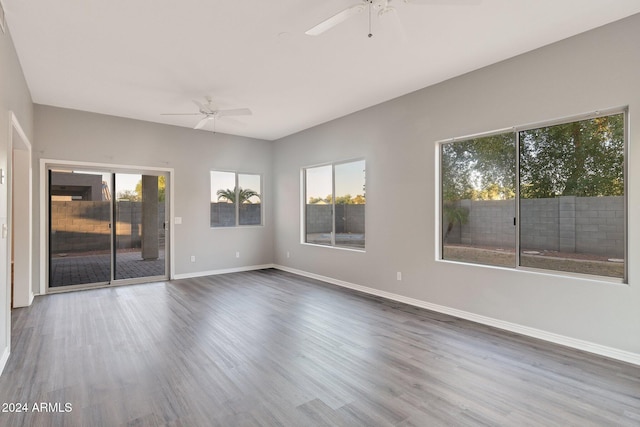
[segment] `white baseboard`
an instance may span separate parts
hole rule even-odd
[[[279,265],[274,265],[273,268],[307,277],[350,289],[419,307],[504,330],[539,339],[618,360],[640,366],[640,354],[630,352],[606,346],[549,332],[468,312],[445,306],[439,305],[416,299],[340,280]]]
[[[246,266],[234,268],[222,269],[197,272],[189,273],[175,274],[173,278],[177,280],[180,279],[193,278],[206,276],[233,273],[265,269],[273,268],[276,266],[273,264],[266,264],[260,265]]]
[[[9,347],[5,347],[3,351],[2,357],[0,359],[0,375],[1,375],[5,367],[8,360],[10,354],[10,350]]]
[[[25,304],[21,304],[21,303],[14,300],[14,307],[16,308],[20,308],[27,307],[31,305],[33,301],[35,296],[33,292],[31,291],[30,290],[28,294],[27,303]]]

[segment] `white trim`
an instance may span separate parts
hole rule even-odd
[[[629,106],[614,107],[562,118],[513,127],[466,136],[436,141],[435,166],[434,164],[436,186],[435,191],[435,204],[437,208],[435,217],[436,225],[435,236],[438,236],[435,248],[435,261],[454,261],[443,259],[443,231],[444,225],[442,191],[442,147],[448,144],[503,134],[513,133],[515,153],[515,195],[513,199],[515,207],[514,225],[515,229],[515,262],[513,266],[505,267],[516,271],[530,271],[542,273],[549,272],[558,277],[575,277],[587,280],[593,280],[610,283],[629,285],[628,231],[628,200],[629,196],[628,185],[628,152],[629,142],[628,127],[630,122],[629,117]],[[624,134],[624,163],[623,168],[624,180],[624,192],[623,196],[624,208],[624,269],[622,278],[560,270],[528,267],[521,265],[521,253],[520,206],[521,202],[520,191],[520,133],[525,131],[571,123],[603,117],[608,117],[623,114]],[[461,261],[455,261],[463,264],[479,266],[491,266],[490,264]]]
[[[171,170],[166,172],[168,176],[168,183],[169,187],[168,191],[169,203],[169,212],[168,217],[165,213],[165,220],[169,229],[169,272],[168,276],[170,280],[175,279],[175,219],[174,221],[175,214],[174,203],[175,175],[173,167]],[[165,192],[166,194],[166,187]]]
[[[437,183],[434,194],[435,199],[434,204],[437,208],[435,212],[435,226],[434,235],[439,237],[434,243],[435,245],[434,252],[436,261],[443,258],[442,241],[443,243],[443,229],[442,206],[442,184],[441,167],[442,157],[441,153],[442,149],[442,143],[435,143],[435,160],[434,171],[435,175],[434,182]]]
[[[260,179],[259,197],[261,206],[260,211],[260,224],[240,224],[240,203],[234,203],[235,207],[235,225],[231,226],[211,225],[211,216],[209,213],[209,228],[212,230],[231,229],[246,228],[256,228],[265,227],[266,220],[265,219],[266,209],[264,195],[264,190],[265,186],[264,179],[264,173],[258,172],[243,172],[236,170],[214,169],[210,169],[209,180],[209,186],[212,198],[214,197],[213,190],[213,173],[233,173],[235,180],[236,198],[238,201],[238,192],[241,187],[239,184],[239,175],[249,175],[258,176]],[[215,203],[212,199],[210,203]]]
[[[45,295],[47,286],[47,235],[48,231],[47,220],[47,205],[46,172],[47,159],[40,159],[39,175],[40,179],[39,188],[39,206],[40,210],[39,214],[40,222],[39,232],[40,260],[39,264],[40,276],[39,280],[40,286],[39,295]]]
[[[2,356],[0,359],[0,375],[1,375],[8,361],[10,354],[9,348],[7,347],[6,347],[3,352]]]
[[[216,275],[241,272],[274,268],[278,268],[273,264],[264,264],[262,265],[244,266],[242,267],[213,270],[196,272],[188,273],[176,274],[175,277],[176,280],[183,279],[201,277],[212,275]]]
[[[576,349],[640,366],[640,354],[626,351],[594,343],[517,324],[445,306],[439,305],[416,299],[336,279],[276,264],[273,268],[347,288],[399,302],[445,314],[508,331],[554,343]]]
[[[0,30],[2,34],[6,34],[6,12],[2,1],[0,1]]]
[[[31,164],[32,146],[17,117],[13,111],[9,111],[8,118],[7,153],[6,168],[4,172],[6,177],[5,182],[1,185],[6,185],[6,213],[1,213],[6,215],[7,236],[4,242],[6,253],[5,275],[4,279],[5,287],[4,292],[6,301],[4,307],[6,328],[4,332],[6,345],[2,351],[2,356],[0,360],[0,373],[2,373],[11,352],[12,340],[11,329],[12,325],[11,318],[11,296],[12,292],[11,275],[11,263],[13,248],[13,207],[14,157],[13,153],[17,146],[19,150],[28,152],[27,188],[28,188],[27,202],[29,206],[27,214],[26,247],[28,254],[26,269],[26,283],[27,289],[26,295],[30,304],[33,299],[32,284],[32,211],[31,207],[32,199]],[[14,141],[14,131],[20,141]],[[21,233],[20,237],[25,238]]]
[[[343,246],[331,245],[327,245],[316,243],[301,242],[302,245],[329,249],[334,250],[334,249],[361,253],[366,253],[366,249],[361,249],[354,247]]]
[[[32,146],[29,140],[19,122],[16,115],[12,112],[10,112],[11,125],[13,126],[20,137],[26,146],[29,152],[32,150]]]
[[[436,141],[436,146],[440,146],[444,144],[449,144],[455,142],[465,141],[474,139],[481,138],[498,135],[503,133],[514,132],[516,131],[517,127],[513,126],[514,127],[509,127],[490,131],[482,132],[456,137],[451,137],[444,139]]]
[[[174,168],[133,165],[119,164],[110,163],[90,162],[66,160],[54,159],[47,159],[44,158],[40,159],[41,166],[43,163],[62,167],[74,166],[96,168],[103,168],[107,172],[116,172],[121,173],[147,171],[168,172],[173,172]]]
[[[174,226],[175,224],[174,215],[174,181],[175,173],[174,168],[130,165],[63,160],[42,158],[40,162],[39,172],[40,176],[39,198],[40,204],[40,290],[39,295],[45,295],[47,292],[47,233],[48,232],[47,201],[46,170],[48,166],[72,167],[76,166],[88,168],[103,169],[107,172],[118,173],[154,171],[167,174],[169,182],[169,216],[164,220],[168,221],[169,229],[169,271],[166,275],[170,280],[174,278],[175,262]]]
[[[8,169],[7,171],[9,186],[8,190],[9,208],[8,216],[9,220],[8,248],[9,260],[13,258],[11,254],[16,244],[16,236],[19,241],[26,240],[26,248],[23,244],[20,249],[27,249],[19,254],[27,252],[26,260],[22,259],[15,271],[14,279],[18,278],[26,283],[27,290],[20,288],[16,289],[15,284],[13,290],[13,298],[14,308],[30,306],[34,298],[33,287],[33,246],[32,242],[33,232],[33,220],[32,197],[33,193],[32,176],[32,145],[13,111],[10,111],[10,124]],[[26,231],[23,227],[16,233],[15,227],[14,210],[15,195],[14,191],[16,172],[14,151],[26,152],[27,158],[27,171],[21,170],[21,179],[17,181],[27,185]],[[14,130],[18,137],[19,141],[14,141]],[[9,280],[8,296],[11,294],[11,285]],[[26,267],[26,278],[21,274],[25,272],[22,267]],[[26,184],[24,180],[24,172],[26,172]],[[26,266],[20,264],[26,261]],[[16,259],[21,257],[17,255]]]

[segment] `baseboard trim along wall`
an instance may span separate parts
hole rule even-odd
[[[216,275],[249,271],[256,270],[267,269],[277,267],[273,264],[264,264],[262,265],[244,266],[235,268],[231,268],[215,270],[204,271],[189,273],[175,274],[174,278],[175,280],[182,279],[201,277],[212,275]]]
[[[10,355],[9,347],[5,347],[1,358],[0,359],[0,375],[1,375],[5,367],[7,362]]]
[[[445,314],[508,331],[558,344],[587,352],[633,364],[640,365],[640,354],[629,352],[606,346],[545,331],[468,312],[411,298],[396,294],[316,274],[279,265],[272,265],[273,268],[347,288],[399,302]]]

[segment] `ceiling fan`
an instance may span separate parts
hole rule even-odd
[[[192,101],[198,108],[200,112],[192,113],[163,113],[160,115],[199,115],[204,116],[194,127],[194,129],[202,129],[209,121],[214,120],[215,125],[215,118],[233,116],[252,115],[251,110],[247,108],[227,109],[218,109],[212,102],[211,97],[205,96],[206,104],[196,100]]]
[[[353,5],[341,11],[318,24],[305,32],[305,34],[315,36],[319,35],[350,18],[368,9],[369,13],[369,32],[368,37],[372,37],[371,28],[371,12],[376,11],[379,17],[395,12],[395,8],[389,5],[395,0],[362,0],[360,4]],[[478,4],[483,0],[398,0],[405,4],[428,5],[446,5],[469,4]]]

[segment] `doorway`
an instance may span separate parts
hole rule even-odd
[[[168,279],[168,258],[165,250],[169,242],[167,231],[168,220],[167,173],[156,171],[115,171],[80,167],[48,166],[47,170],[48,178],[48,287],[50,292],[115,284],[137,283]]]

